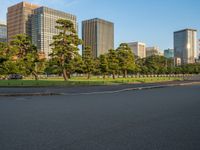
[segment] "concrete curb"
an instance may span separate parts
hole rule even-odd
[[[60,95],[59,93],[2,93],[4,94],[0,94],[0,97],[11,97],[26,96],[47,96]]]
[[[82,95],[86,95],[103,94],[111,94],[130,91],[142,90],[146,90],[159,88],[163,88],[179,86],[186,86],[191,85],[200,84],[200,81],[198,82],[181,83],[173,84],[159,85],[147,86],[132,88],[128,88],[119,90],[111,91],[94,92],[82,93],[54,93],[50,92],[38,93],[6,93],[0,94],[0,97],[8,97],[25,96],[47,96],[60,95],[71,96]]]

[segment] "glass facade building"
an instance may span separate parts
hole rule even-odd
[[[92,51],[92,54],[94,58],[98,57],[102,54],[103,54],[107,53],[109,49],[114,49],[114,24],[111,22],[97,18],[93,18],[95,19],[87,20],[83,21],[82,24],[82,35],[83,45],[82,49],[84,54],[84,47],[91,47]]]
[[[172,49],[168,49],[164,50],[164,57],[167,58],[173,58],[174,56],[174,50]]]
[[[4,24],[0,24],[0,42],[7,42],[7,26]]]
[[[197,30],[191,29],[185,29],[180,31],[174,32],[174,54],[176,58],[180,58],[181,60],[181,64],[188,64],[195,63],[195,58],[197,54]]]
[[[59,34],[59,30],[54,27],[58,24],[55,22],[59,19],[64,19],[69,20],[73,22],[76,30],[77,30],[77,25],[76,16],[63,12],[49,8],[45,7],[40,7],[38,8],[33,10],[32,21],[32,41],[37,47],[40,53],[42,53],[46,56],[44,57],[48,59],[50,58],[49,55],[52,51],[52,46],[51,48],[50,44],[53,43],[53,36],[57,34]]]

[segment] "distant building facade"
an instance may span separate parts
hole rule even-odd
[[[168,49],[164,50],[164,57],[167,58],[173,58],[174,56],[174,50],[172,49]]]
[[[174,32],[174,54],[176,58],[180,58],[181,60],[181,64],[190,64],[195,63],[195,59],[197,52],[197,30],[191,29],[185,29],[183,30],[179,30],[181,31]]]
[[[200,59],[200,38],[198,41],[198,52],[197,53],[199,61]]]
[[[102,54],[103,54],[107,53],[109,49],[114,49],[114,24],[111,22],[104,20],[96,18],[94,19],[82,21],[82,35],[83,45],[82,49],[84,54],[84,51],[85,47],[91,47],[92,51],[92,54],[94,58],[98,57]]]
[[[174,65],[179,66],[181,66],[182,62],[181,63],[181,58],[175,57],[174,58]]]
[[[149,57],[155,55],[161,55],[160,50],[158,47],[154,46],[155,47],[147,47],[146,50],[146,57]]]
[[[8,8],[7,17],[7,25],[8,41],[9,43],[12,39],[12,37],[18,34],[26,34],[30,36],[31,36],[31,16],[33,12],[33,10],[39,7],[40,6],[29,3],[25,2],[21,2]]]
[[[49,8],[45,7],[40,7],[38,8],[33,10],[32,21],[32,41],[34,45],[36,45],[40,53],[45,55],[45,58],[50,58],[49,55],[52,51],[52,46],[51,48],[50,44],[53,43],[53,36],[57,34],[59,34],[59,30],[54,27],[58,24],[55,22],[59,19],[64,19],[72,21],[74,24],[76,30],[77,28],[77,23],[76,16],[63,12]]]
[[[7,28],[6,24],[0,23],[0,42],[7,42]]]
[[[135,55],[141,58],[145,58],[146,56],[146,44],[145,43],[137,42],[131,42],[133,43],[128,43],[128,45],[131,49]]]

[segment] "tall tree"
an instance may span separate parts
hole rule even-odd
[[[92,54],[91,48],[89,47],[85,47],[83,54],[84,69],[84,71],[87,75],[87,78],[90,79],[91,74],[94,70],[94,66],[95,68],[94,64],[94,60]]]
[[[163,57],[164,56],[152,55],[154,56],[147,57],[145,61],[145,65],[148,69],[148,72],[151,74],[162,74],[167,72],[167,66],[168,66],[167,62],[167,58]]]
[[[35,78],[35,80],[38,80],[38,76],[36,68],[37,64],[39,61],[39,56],[37,50],[37,48],[32,44],[31,39],[28,35],[23,34],[19,34],[13,37],[13,41],[11,41],[12,51],[13,55],[13,59],[20,68],[21,72],[22,73],[26,75],[33,74]]]
[[[74,68],[73,62],[75,57],[78,55],[78,50],[79,52],[78,45],[80,45],[82,43],[80,39],[79,39],[76,31],[73,22],[69,20],[60,19],[55,22],[58,24],[55,28],[59,30],[60,31],[59,34],[54,36],[53,38],[54,42],[50,45],[54,48],[52,48],[52,52],[51,54],[52,58],[57,59],[56,63],[55,65],[62,70],[64,80],[68,80],[70,78],[70,74],[73,72]]]
[[[119,62],[119,66],[121,70],[123,73],[123,77],[126,78],[127,76],[128,71],[133,71],[135,68],[134,55],[132,51],[131,52],[131,48],[127,45],[129,44],[123,43],[117,48]]]
[[[108,62],[107,57],[104,53],[104,55],[100,55],[99,59],[100,63],[100,67],[99,65],[101,73],[103,74],[103,78],[105,79],[106,75],[108,72]]]
[[[117,53],[115,50],[111,49],[108,51],[107,57],[108,61],[108,67],[109,71],[112,75],[113,79],[115,79],[115,76],[119,69],[119,62],[118,58]]]

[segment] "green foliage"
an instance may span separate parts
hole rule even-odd
[[[184,65],[182,66],[174,66],[174,59],[168,59],[162,56],[152,56],[145,58],[140,58],[134,55],[128,45],[124,43],[120,44],[117,50],[110,49],[107,54],[102,55],[99,57],[94,59],[92,55],[92,51],[90,47],[86,47],[83,51],[83,57],[80,56],[78,47],[82,42],[78,37],[74,25],[71,21],[67,20],[60,19],[56,22],[59,24],[55,27],[60,30],[60,34],[53,36],[54,42],[51,44],[52,48],[51,59],[47,61],[39,59],[37,48],[32,44],[31,39],[27,35],[21,34],[15,36],[10,44],[0,43],[0,76],[5,76],[9,74],[21,74],[27,76],[33,74],[36,80],[38,79],[38,74],[43,74],[45,70],[46,74],[54,74],[63,75],[64,79],[67,80],[69,79],[71,74],[76,73],[81,74],[86,73],[89,80],[92,74],[97,75],[101,75],[105,78],[106,75],[112,75],[114,80],[117,75],[123,74],[124,78],[126,78],[128,73],[133,74],[196,74],[200,74],[200,63]]]
[[[113,77],[114,80],[115,78],[116,73],[119,71],[119,61],[117,51],[116,51],[112,49],[111,48],[108,52],[107,57],[108,61],[108,65],[109,73],[111,73]]]
[[[117,48],[118,56],[120,70],[123,72],[124,76],[125,79],[127,77],[127,73],[128,71],[132,71],[134,70],[136,66],[135,64],[134,55],[129,46],[127,45],[129,44],[123,43]]]
[[[6,72],[6,70],[5,63],[8,59],[6,55],[6,51],[7,47],[5,43],[1,43],[0,41],[0,75],[7,73]]]
[[[59,61],[57,57],[56,57],[54,58],[53,58],[47,61],[46,64],[45,72],[48,74],[57,74],[61,75],[62,73],[62,68],[57,66],[61,65],[59,63]]]
[[[168,59],[162,56],[155,55],[145,58],[142,59],[138,58],[137,57],[136,64],[137,65],[139,69],[138,72],[142,74],[165,74],[172,73],[173,71],[173,65],[174,67],[173,61],[172,59]]]
[[[79,39],[75,29],[74,27],[75,25],[70,20],[58,19],[57,22],[58,26],[55,28],[60,30],[60,32],[59,34],[54,36],[53,38],[54,42],[50,45],[54,48],[52,48],[52,54],[49,56],[53,56],[51,57],[57,61],[51,61],[56,63],[53,65],[56,66],[60,69],[57,70],[62,70],[63,76],[65,80],[68,80],[70,78],[70,74],[75,70],[74,65],[74,59],[78,57],[78,50],[79,52],[78,45],[82,44],[81,43],[81,40]]]
[[[88,75],[88,79],[89,79],[91,74],[94,70],[95,66],[94,65],[94,60],[92,55],[92,51],[90,47],[85,47],[83,54],[83,59],[84,65],[83,69],[85,74],[86,72]]]
[[[14,35],[13,39],[10,44],[11,46],[11,48],[12,60],[9,60],[15,62],[17,67],[19,67],[19,73],[23,74],[24,75],[28,75],[32,74],[34,75],[36,80],[38,80],[38,70],[36,70],[37,65],[39,62],[39,56],[37,52],[37,48],[32,44],[31,39],[28,35],[23,34],[19,34],[15,36]]]
[[[105,78],[105,76],[108,72],[109,71],[108,64],[107,56],[105,55],[100,55],[99,59],[100,63],[99,69],[100,67],[100,72],[102,73],[104,78]]]

